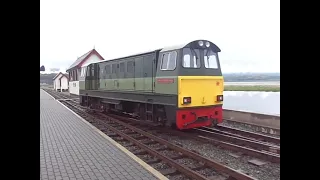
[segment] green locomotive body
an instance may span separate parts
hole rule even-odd
[[[204,126],[208,126],[222,122],[222,99],[217,100],[217,97],[221,98],[223,90],[223,80],[218,56],[219,48],[211,42],[204,40],[197,40],[184,45],[156,50],[125,57],[94,63],[82,68],[79,80],[80,96],[80,104],[105,110],[114,110],[123,111],[134,114],[144,119],[162,123],[169,125],[176,125],[180,129],[185,129]],[[216,63],[214,68],[209,68],[209,63]],[[185,98],[190,98],[190,102],[184,104]],[[213,94],[205,94],[207,88]],[[200,42],[207,44],[200,47]],[[197,93],[195,88],[200,88]]]

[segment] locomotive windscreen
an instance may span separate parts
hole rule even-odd
[[[203,48],[199,49],[195,48],[183,48],[182,53],[182,64],[183,68],[179,70],[179,75],[190,76],[198,76],[196,75],[203,76],[207,75],[216,76],[220,76],[222,75],[220,67],[219,59],[217,53],[215,52],[210,48]]]

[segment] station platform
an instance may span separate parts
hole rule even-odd
[[[147,180],[158,179],[167,179],[167,178],[127,150],[122,146],[67,108],[44,91],[40,89],[40,179],[78,179],[76,180],[103,179],[107,180],[116,179],[143,179]]]

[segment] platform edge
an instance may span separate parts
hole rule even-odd
[[[56,100],[53,96],[46,92],[45,90],[41,89],[41,90],[47,94],[48,96],[49,94],[49,98],[50,97],[54,100]]]
[[[146,163],[138,157],[132,153],[120,144],[115,141],[111,138],[105,134],[97,128],[84,119],[73,111],[63,104],[58,100],[55,100],[75,115],[81,120],[94,130],[100,134],[103,137],[109,141],[119,149],[126,154],[131,158],[156,177],[162,180],[170,180],[158,171]],[[46,93],[48,94],[47,91]]]

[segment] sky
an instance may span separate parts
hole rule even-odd
[[[115,58],[170,46],[182,44],[201,39],[209,40],[218,46],[221,50],[219,55],[222,72],[280,72],[280,0],[274,0],[176,0],[84,0],[40,0],[40,66],[44,64],[47,73],[52,68],[58,68],[63,72],[79,57],[94,48],[106,59]]]

